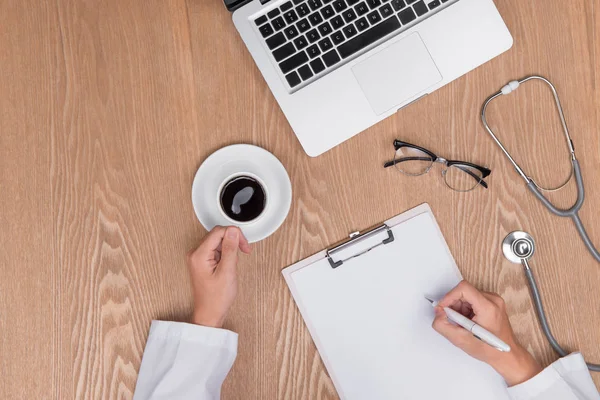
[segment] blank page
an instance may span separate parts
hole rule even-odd
[[[291,273],[292,293],[341,398],[348,399],[387,399],[506,400],[508,396],[504,381],[491,367],[466,355],[430,327],[434,317],[433,307],[423,296],[440,298],[462,279],[431,213],[423,213],[392,228],[396,240],[350,260],[334,270],[325,258]]]

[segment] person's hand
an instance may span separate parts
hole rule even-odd
[[[433,328],[455,345],[473,357],[486,363],[493,367],[502,376],[510,387],[528,380],[538,374],[542,369],[532,356],[517,342],[508,317],[503,299],[495,293],[481,292],[466,281],[462,281],[441,300],[435,310],[436,316],[433,324]],[[502,352],[478,339],[465,329],[450,322],[442,307],[449,307],[469,318],[498,337],[511,347],[511,352]]]
[[[192,282],[194,301],[194,311],[191,322],[195,324],[212,327],[221,328],[228,312],[237,294],[237,281],[236,268],[238,260],[238,249],[247,254],[251,253],[251,247],[239,228],[217,226],[208,234],[196,249],[189,252],[187,256],[187,260]]]

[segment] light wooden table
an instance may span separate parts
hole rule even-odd
[[[234,143],[253,143],[272,151],[286,166],[293,183],[293,204],[287,220],[274,235],[255,246],[254,253],[239,264],[240,292],[227,326],[240,334],[239,355],[222,391],[225,399],[288,399],[337,398],[334,388],[279,272],[282,268],[344,238],[351,231],[367,228],[420,203],[429,202],[464,276],[480,288],[498,292],[507,300],[511,321],[521,342],[545,365],[557,359],[538,327],[522,269],[502,258],[499,242],[510,230],[525,229],[535,236],[539,248],[532,263],[539,280],[555,334],[568,349],[582,351],[589,359],[600,363],[600,267],[585,250],[570,221],[551,216],[529,192],[481,127],[479,112],[483,99],[511,79],[535,72],[549,77],[558,87],[583,171],[588,197],[581,214],[594,241],[600,245],[600,165],[599,106],[600,2],[593,0],[495,1],[515,39],[513,49],[320,157],[306,157],[243,44],[220,0],[159,1],[3,0],[0,9],[0,399],[131,398],[151,319],[186,320],[192,303],[184,255],[205,235],[193,212],[190,197],[192,178],[203,159],[220,147]],[[541,86],[524,86],[518,99],[500,100],[489,112],[500,133],[526,169],[543,182],[559,182],[568,172],[569,164],[550,93]],[[490,189],[460,195],[445,188],[438,168],[425,177],[409,178],[381,166],[391,156],[394,137],[412,141],[447,157],[471,161],[491,167]],[[570,204],[575,195],[572,187],[553,196],[560,204]]]

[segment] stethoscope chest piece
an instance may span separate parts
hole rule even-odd
[[[534,254],[535,248],[535,243],[531,235],[522,231],[514,231],[506,236],[502,243],[502,250],[505,257],[510,261],[514,263],[521,264],[523,260],[528,260]]]

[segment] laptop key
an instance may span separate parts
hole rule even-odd
[[[380,21],[381,21],[381,17],[377,10],[374,10],[374,11],[368,14],[367,17],[372,26],[373,25],[374,25]]]
[[[332,5],[327,5],[327,6],[321,9],[321,13],[323,17],[323,18],[328,19],[334,16],[335,14],[335,12],[331,6]]]
[[[299,31],[302,33],[306,32],[310,27],[310,25],[307,19],[301,19],[296,25]]]
[[[322,56],[323,60],[328,67],[330,67],[340,61],[340,57],[339,56],[335,50],[332,50]]]
[[[321,16],[318,12],[314,12],[316,13],[311,14],[308,18],[313,26],[315,26],[323,22],[323,18]]]
[[[323,52],[329,51],[333,46],[333,45],[330,39],[329,38],[325,38],[319,42],[319,46]]]
[[[363,15],[368,12],[368,8],[365,2],[364,1],[360,3],[354,8],[359,16]]]
[[[347,6],[344,0],[338,0],[334,1],[333,5],[337,12],[340,12],[347,8]]]
[[[346,0],[346,3],[350,6],[352,6],[356,4],[356,2],[357,4],[359,0]]]
[[[275,30],[278,31],[284,28],[286,24],[282,17],[278,17],[274,19],[271,22]]]
[[[293,0],[293,2],[296,6],[297,5],[303,2],[305,0]]]
[[[277,8],[274,9],[267,13],[267,16],[272,19],[276,17],[276,16],[280,14],[280,10]]]
[[[281,47],[280,47],[272,52],[273,56],[277,62],[281,61],[295,53],[296,51],[292,43],[288,42],[288,43]],[[284,71],[285,74],[288,71]]]
[[[304,64],[308,61],[308,57],[304,51],[302,51],[287,59],[280,63],[279,64],[280,68],[284,74],[286,74],[291,71]]]
[[[346,39],[341,31],[337,31],[331,35],[331,39],[333,42],[333,43],[337,45],[341,43]]]
[[[312,11],[314,11],[321,7],[322,5],[321,1],[319,0],[308,0],[308,4],[310,7]]]
[[[316,41],[321,37],[316,29],[313,29],[305,34],[310,43],[314,43]]]
[[[342,14],[346,22],[349,23],[357,18],[355,11],[352,9],[346,9]]]
[[[334,30],[338,29],[343,26],[344,26],[344,21],[343,21],[341,16],[337,15],[339,16],[334,17],[330,22]]]
[[[326,22],[324,23],[318,27],[319,33],[320,31],[321,36],[326,36],[332,32],[331,26],[330,26],[328,22]]]
[[[359,19],[355,22],[355,24],[359,31],[363,31],[368,28],[369,25],[366,19],[364,17]]]
[[[261,26],[259,29],[259,30],[264,38],[265,38],[271,35],[274,31],[270,24],[269,23],[265,23],[267,24]]]
[[[278,47],[286,42],[284,35],[280,32],[275,35],[271,36],[270,38],[266,39],[266,43],[270,50],[274,49]]]
[[[405,25],[411,22],[417,18],[412,8],[408,8],[406,9],[401,11],[398,15],[399,18],[401,22]]]
[[[290,40],[298,36],[298,31],[295,26],[291,25],[287,27],[284,30],[286,37]]]
[[[406,5],[404,1],[405,0],[392,0],[392,6],[393,6],[395,11],[399,11],[407,6]]]
[[[285,12],[286,11],[292,8],[293,6],[291,1],[288,1],[280,6],[281,11]]]
[[[393,12],[392,6],[388,5],[390,4],[384,4],[379,10],[383,18],[386,18],[392,15],[394,11]]]
[[[300,78],[296,72],[292,72],[285,76],[285,77],[290,87],[294,87],[301,83],[301,79]]]
[[[308,45],[308,42],[304,36],[300,36],[294,40],[294,44],[299,51]]]
[[[436,8],[441,5],[440,0],[434,0],[428,4],[429,9],[432,10]]]
[[[310,62],[310,65],[315,73],[317,74],[321,72],[325,69],[325,65],[323,63],[320,58],[318,58]]]
[[[316,44],[307,48],[307,52],[310,57],[310,58],[314,58],[320,54],[322,53]]]
[[[304,80],[310,79],[313,75],[313,73],[309,66],[308,65],[304,65],[298,69],[298,72],[301,78]]]
[[[395,16],[389,18],[365,31],[342,44],[337,48],[342,58],[346,58],[384,37],[400,28],[400,24]]]
[[[266,22],[267,22],[267,17],[264,15],[255,20],[255,23],[258,27]]]
[[[381,5],[381,1],[379,0],[367,0],[367,4],[369,5],[370,9],[373,9]]]
[[[416,13],[418,16],[422,16],[423,15],[429,11],[427,7],[424,2],[424,1],[421,0],[413,5],[413,8]]]
[[[288,24],[291,24],[297,21],[298,19],[298,17],[294,10],[289,10],[291,11],[287,11],[284,15],[284,17]]]
[[[357,31],[353,24],[352,26],[351,24],[342,29],[342,30],[347,38],[351,38],[353,36],[357,34]]]
[[[296,8],[296,12],[302,17],[308,15],[310,12],[310,10],[306,4],[301,4]]]

